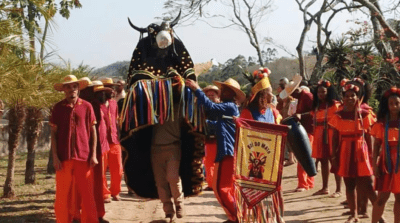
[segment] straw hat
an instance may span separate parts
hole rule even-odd
[[[268,88],[272,86],[271,85],[268,77],[265,77],[263,78],[252,87],[251,91],[252,95],[250,101],[250,102],[254,99],[258,92],[260,92],[260,91]]]
[[[105,91],[111,92],[113,91],[112,89],[108,87],[104,87],[103,83],[101,81],[97,80],[92,82],[93,86],[93,90],[94,92]]]
[[[81,80],[89,82],[88,83],[88,85],[84,88],[82,90],[88,87],[92,87],[93,85],[91,80],[87,77],[83,77],[78,80]]]
[[[54,86],[54,89],[58,91],[63,91],[63,87],[65,84],[78,83],[79,85],[79,90],[86,88],[89,83],[87,80],[78,80],[76,76],[74,75],[68,75],[63,78],[62,78],[60,83],[56,83]]]
[[[99,80],[103,83],[104,86],[117,86],[118,84],[113,82],[113,79],[108,77],[104,77]]]
[[[215,91],[219,96],[220,94],[221,93],[219,88],[217,86],[213,85],[209,85],[207,86],[201,90],[205,93],[206,93],[211,90]]]
[[[231,89],[235,92],[236,96],[236,100],[240,103],[241,103],[245,100],[246,96],[244,92],[240,90],[240,86],[238,82],[235,80],[231,78],[229,78],[224,82],[214,81],[214,84],[220,89],[222,89],[222,85],[223,86],[227,87]]]
[[[297,89],[300,84],[301,80],[302,82],[302,77],[298,74],[296,74],[293,78],[293,80],[288,83],[285,88],[279,95],[280,98],[283,99],[284,99],[289,96]]]

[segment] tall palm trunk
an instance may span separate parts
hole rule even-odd
[[[31,184],[35,183],[35,170],[34,166],[35,162],[35,146],[38,140],[39,136],[42,126],[43,116],[42,112],[40,108],[32,107],[28,107],[27,110],[27,116],[25,122],[26,137],[28,154],[27,152],[27,156],[26,166],[25,179],[25,184]]]
[[[10,198],[15,196],[15,192],[13,187],[14,173],[15,167],[16,151],[21,135],[25,118],[25,106],[22,101],[17,101],[10,109],[8,115],[9,124],[8,131],[8,141],[9,157],[7,171],[7,175],[6,180],[4,186],[4,192],[3,197]]]

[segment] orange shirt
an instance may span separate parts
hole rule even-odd
[[[326,106],[325,104],[320,106],[316,112],[315,110],[311,111],[311,115],[312,114],[317,125],[320,125],[317,123],[321,123],[325,121],[325,117],[327,119],[326,122],[328,123],[330,119],[334,116],[339,109],[341,104],[339,102],[335,102],[333,106],[328,107],[327,111],[325,110]]]
[[[354,118],[354,112],[348,112],[340,111],[338,112],[330,119],[328,124],[334,128],[339,131],[340,135],[352,135],[356,134],[361,135],[365,130],[365,133],[369,133],[371,127],[376,121],[371,112],[370,112],[366,110],[361,110],[362,120],[362,121],[358,117],[356,121]]]

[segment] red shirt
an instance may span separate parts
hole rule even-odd
[[[308,113],[308,114],[302,114],[301,121],[300,121],[303,126],[307,132],[307,133],[312,134],[313,132],[313,119],[311,114],[309,114],[312,110],[313,100],[313,94],[309,92],[305,92],[304,89],[300,94],[299,98],[298,99],[298,104],[296,110],[296,114]]]
[[[88,102],[79,98],[74,106],[72,106],[68,103],[66,99],[63,100],[54,105],[50,121],[50,126],[57,129],[56,138],[57,136],[57,154],[60,161],[66,161],[72,159],[82,161],[88,161],[90,153],[90,147],[89,143],[91,127],[96,124],[96,120],[92,105]]]
[[[108,115],[106,123],[108,131],[108,135],[107,133],[108,138],[108,142],[111,144],[120,144],[118,137],[117,121],[118,117],[118,106],[117,102],[113,99],[109,99],[111,100],[108,100],[109,104],[108,111]]]
[[[107,108],[105,104],[101,104],[98,100],[93,100],[92,103],[97,122],[96,128],[97,132],[97,136],[98,140],[97,141],[97,146],[99,147],[100,145],[100,149],[98,148],[97,151],[100,152],[101,150],[101,154],[102,154],[110,150],[109,145],[107,138],[107,131],[106,120]]]

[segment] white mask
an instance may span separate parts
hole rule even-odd
[[[157,44],[160,49],[164,49],[171,45],[172,43],[172,38],[169,32],[164,30],[164,31],[159,32],[156,37]]]

